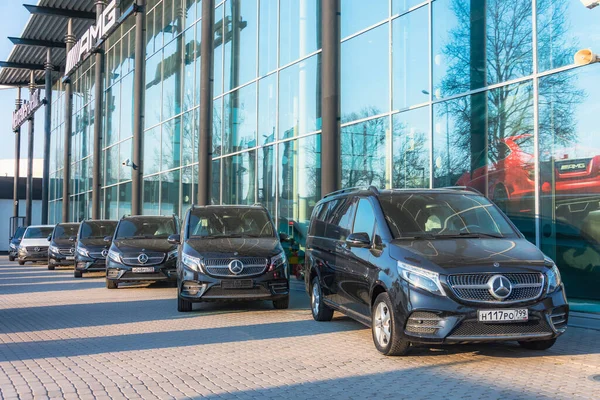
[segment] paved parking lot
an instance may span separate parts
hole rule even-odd
[[[592,377],[600,374],[600,331],[571,328],[549,352],[522,351],[516,344],[417,348],[408,357],[388,358],[378,355],[373,346],[369,329],[338,314],[331,323],[317,323],[311,319],[307,298],[300,285],[295,285],[290,310],[275,311],[269,303],[195,304],[195,312],[184,314],[176,312],[175,289],[164,285],[139,286],[107,290],[100,273],[74,280],[71,270],[48,271],[45,266],[19,266],[3,256],[0,260],[0,398],[161,398],[256,399],[273,398],[299,399],[394,398],[470,398],[474,399],[533,398],[600,398],[600,381]]]

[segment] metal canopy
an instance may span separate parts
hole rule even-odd
[[[96,14],[93,12],[88,12],[52,7],[36,6],[25,4],[22,5],[32,14],[50,15],[66,17],[71,18],[96,20]]]
[[[42,64],[34,64],[20,63],[14,62],[0,61],[0,67],[5,68],[21,69],[32,70],[44,70],[44,65]]]
[[[37,41],[59,42],[64,43],[68,18],[63,15],[36,14],[31,14],[19,38]],[[46,46],[28,45],[15,44],[5,62],[20,64],[44,65],[46,61]],[[93,13],[95,9],[95,0],[39,0],[37,6],[48,8]],[[30,70],[12,68],[7,65],[0,68],[0,85],[22,86],[24,82],[29,82]],[[78,39],[95,21],[95,19],[73,19],[73,33]],[[65,50],[61,48],[52,48],[52,62],[55,70],[63,70],[66,58]],[[44,70],[35,70],[34,74],[36,81],[43,81]],[[55,73],[55,79],[60,75]],[[1,37],[0,40],[8,40]]]
[[[59,42],[47,40],[33,39],[13,37],[7,37],[11,42],[16,45],[22,45],[35,46],[55,48],[66,48],[66,42]]]

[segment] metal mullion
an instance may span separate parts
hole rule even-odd
[[[534,140],[534,164],[537,168],[534,168],[534,180],[535,184],[534,193],[535,197],[534,201],[535,243],[539,249],[541,246],[541,238],[540,231],[541,225],[540,214],[541,210],[540,197],[540,171],[539,167],[540,163],[539,122],[539,87],[538,64],[538,55],[537,42],[538,38],[537,31],[537,1],[533,1],[532,7],[533,53],[533,106]]]
[[[433,160],[434,154],[434,125],[433,120],[434,116],[433,99],[433,67],[432,63],[433,57],[433,6],[431,2],[429,2],[428,17],[429,30],[428,31],[429,35],[428,42],[429,51],[428,52],[429,57],[428,62],[429,74],[428,79],[429,77],[429,188],[433,188],[434,178]]]
[[[371,30],[383,25],[388,22],[389,22],[390,18],[388,13],[388,17],[385,18],[385,20],[382,20],[368,27],[354,33],[346,37],[342,38],[340,42],[343,43],[360,35]]]
[[[259,99],[259,84],[260,78],[259,67],[260,59],[259,61],[260,53],[260,0],[256,1],[257,13],[256,42],[256,69],[255,67],[256,81],[255,95],[256,103],[255,101],[257,111],[256,116],[257,115],[255,129],[256,127],[255,136],[256,146],[260,145],[259,144],[259,116],[260,112]],[[254,187],[255,191],[254,203],[258,202],[258,149],[254,154],[255,162],[255,168],[254,179],[255,183]]]
[[[390,114],[389,112],[385,112],[385,113],[378,114],[371,116],[351,121],[343,123],[340,124],[340,128],[341,128],[359,123],[365,122],[370,120],[384,117]]]
[[[394,173],[393,168],[393,146],[394,142],[393,119],[391,112],[393,108],[393,97],[394,93],[393,88],[393,31],[391,15],[392,11],[392,0],[389,0],[388,5],[388,82],[388,108],[387,112],[389,113],[388,119],[389,123],[388,128],[389,133],[387,135],[389,139],[389,143],[386,147],[387,151],[385,165],[387,177],[386,182],[387,189],[394,187],[393,178]]]
[[[411,7],[408,9],[402,12],[391,16],[392,19],[397,19],[395,18],[401,17],[417,9],[425,6],[430,4],[432,0],[426,0],[421,3]]]
[[[275,131],[273,141],[274,139],[274,147],[273,151],[275,171],[275,190],[274,207],[275,221],[279,221],[279,172],[280,168],[279,161],[279,128],[280,114],[279,110],[280,102],[280,97],[279,93],[280,87],[280,42],[281,18],[280,13],[281,9],[280,0],[277,3],[276,49],[276,68],[275,72],[276,74],[275,78],[276,82],[276,112]]]

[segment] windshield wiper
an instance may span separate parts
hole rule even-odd
[[[488,238],[504,238],[504,236],[500,235],[487,233],[477,232],[461,232],[459,233],[453,234],[439,235],[436,237],[441,238],[483,238],[481,237]]]
[[[405,240],[416,240],[433,239],[436,237],[435,236],[431,234],[421,234],[423,235],[404,236],[399,237],[396,239]]]

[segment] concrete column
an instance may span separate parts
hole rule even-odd
[[[33,185],[32,185],[34,146],[34,116],[33,114],[29,120],[28,145],[27,177],[26,180],[26,206],[25,225],[28,226],[32,224],[32,199]],[[30,72],[30,82],[29,86],[30,92],[30,102],[34,94],[35,86],[35,75],[33,71]]]
[[[50,149],[51,127],[51,121],[52,115],[51,111],[52,103],[52,76],[53,66],[51,60],[51,50],[49,47],[47,50],[45,68],[45,97],[46,101],[45,110],[44,133],[43,167],[42,188],[42,197],[41,224],[48,224],[49,192],[49,167]]]
[[[73,100],[72,85],[68,78],[64,83],[65,97],[64,130],[63,176],[62,210],[62,222],[69,222],[70,196],[69,188],[70,180],[71,146],[72,126],[72,104]],[[67,32],[65,37],[66,45],[66,54],[68,54],[76,40],[72,30],[72,19],[68,19]]]
[[[340,0],[321,1],[322,13],[321,23],[322,41],[322,78],[321,82],[322,112],[321,157],[321,194],[325,195],[340,188],[340,54]]]
[[[211,170],[212,162],[212,105],[213,83],[213,52],[214,0],[202,0],[202,12],[201,31],[202,29],[201,54],[200,91],[200,118],[199,135],[198,158],[199,162],[198,169],[198,186],[197,205],[208,205],[211,201],[211,197],[210,193],[212,180]]]
[[[133,122],[134,120],[133,133],[132,156],[133,160],[132,183],[132,194],[131,215],[140,215],[142,211],[141,186],[142,180],[142,171],[143,167],[141,163],[142,139],[144,124],[144,97],[145,87],[144,82],[145,78],[144,74],[145,60],[145,25],[146,19],[145,0],[135,0],[139,9],[135,13],[135,23],[136,27],[135,36],[134,74],[133,113]]]
[[[15,218],[19,216],[19,199],[18,192],[19,186],[20,164],[20,152],[21,128],[19,127],[15,132],[15,151],[14,174],[13,197],[13,215]],[[17,89],[17,97],[15,101],[15,111],[18,111],[20,108],[22,103],[21,96],[21,89],[19,86]],[[12,234],[15,232],[11,232],[11,236]]]
[[[95,87],[94,100],[95,104],[94,113],[94,128],[93,149],[92,204],[92,219],[101,219],[100,203],[101,177],[101,158],[102,154],[101,150],[102,142],[102,123],[103,91],[102,68],[104,61],[103,53],[99,50],[95,55]],[[105,5],[105,0],[96,0],[96,15],[101,15]]]

